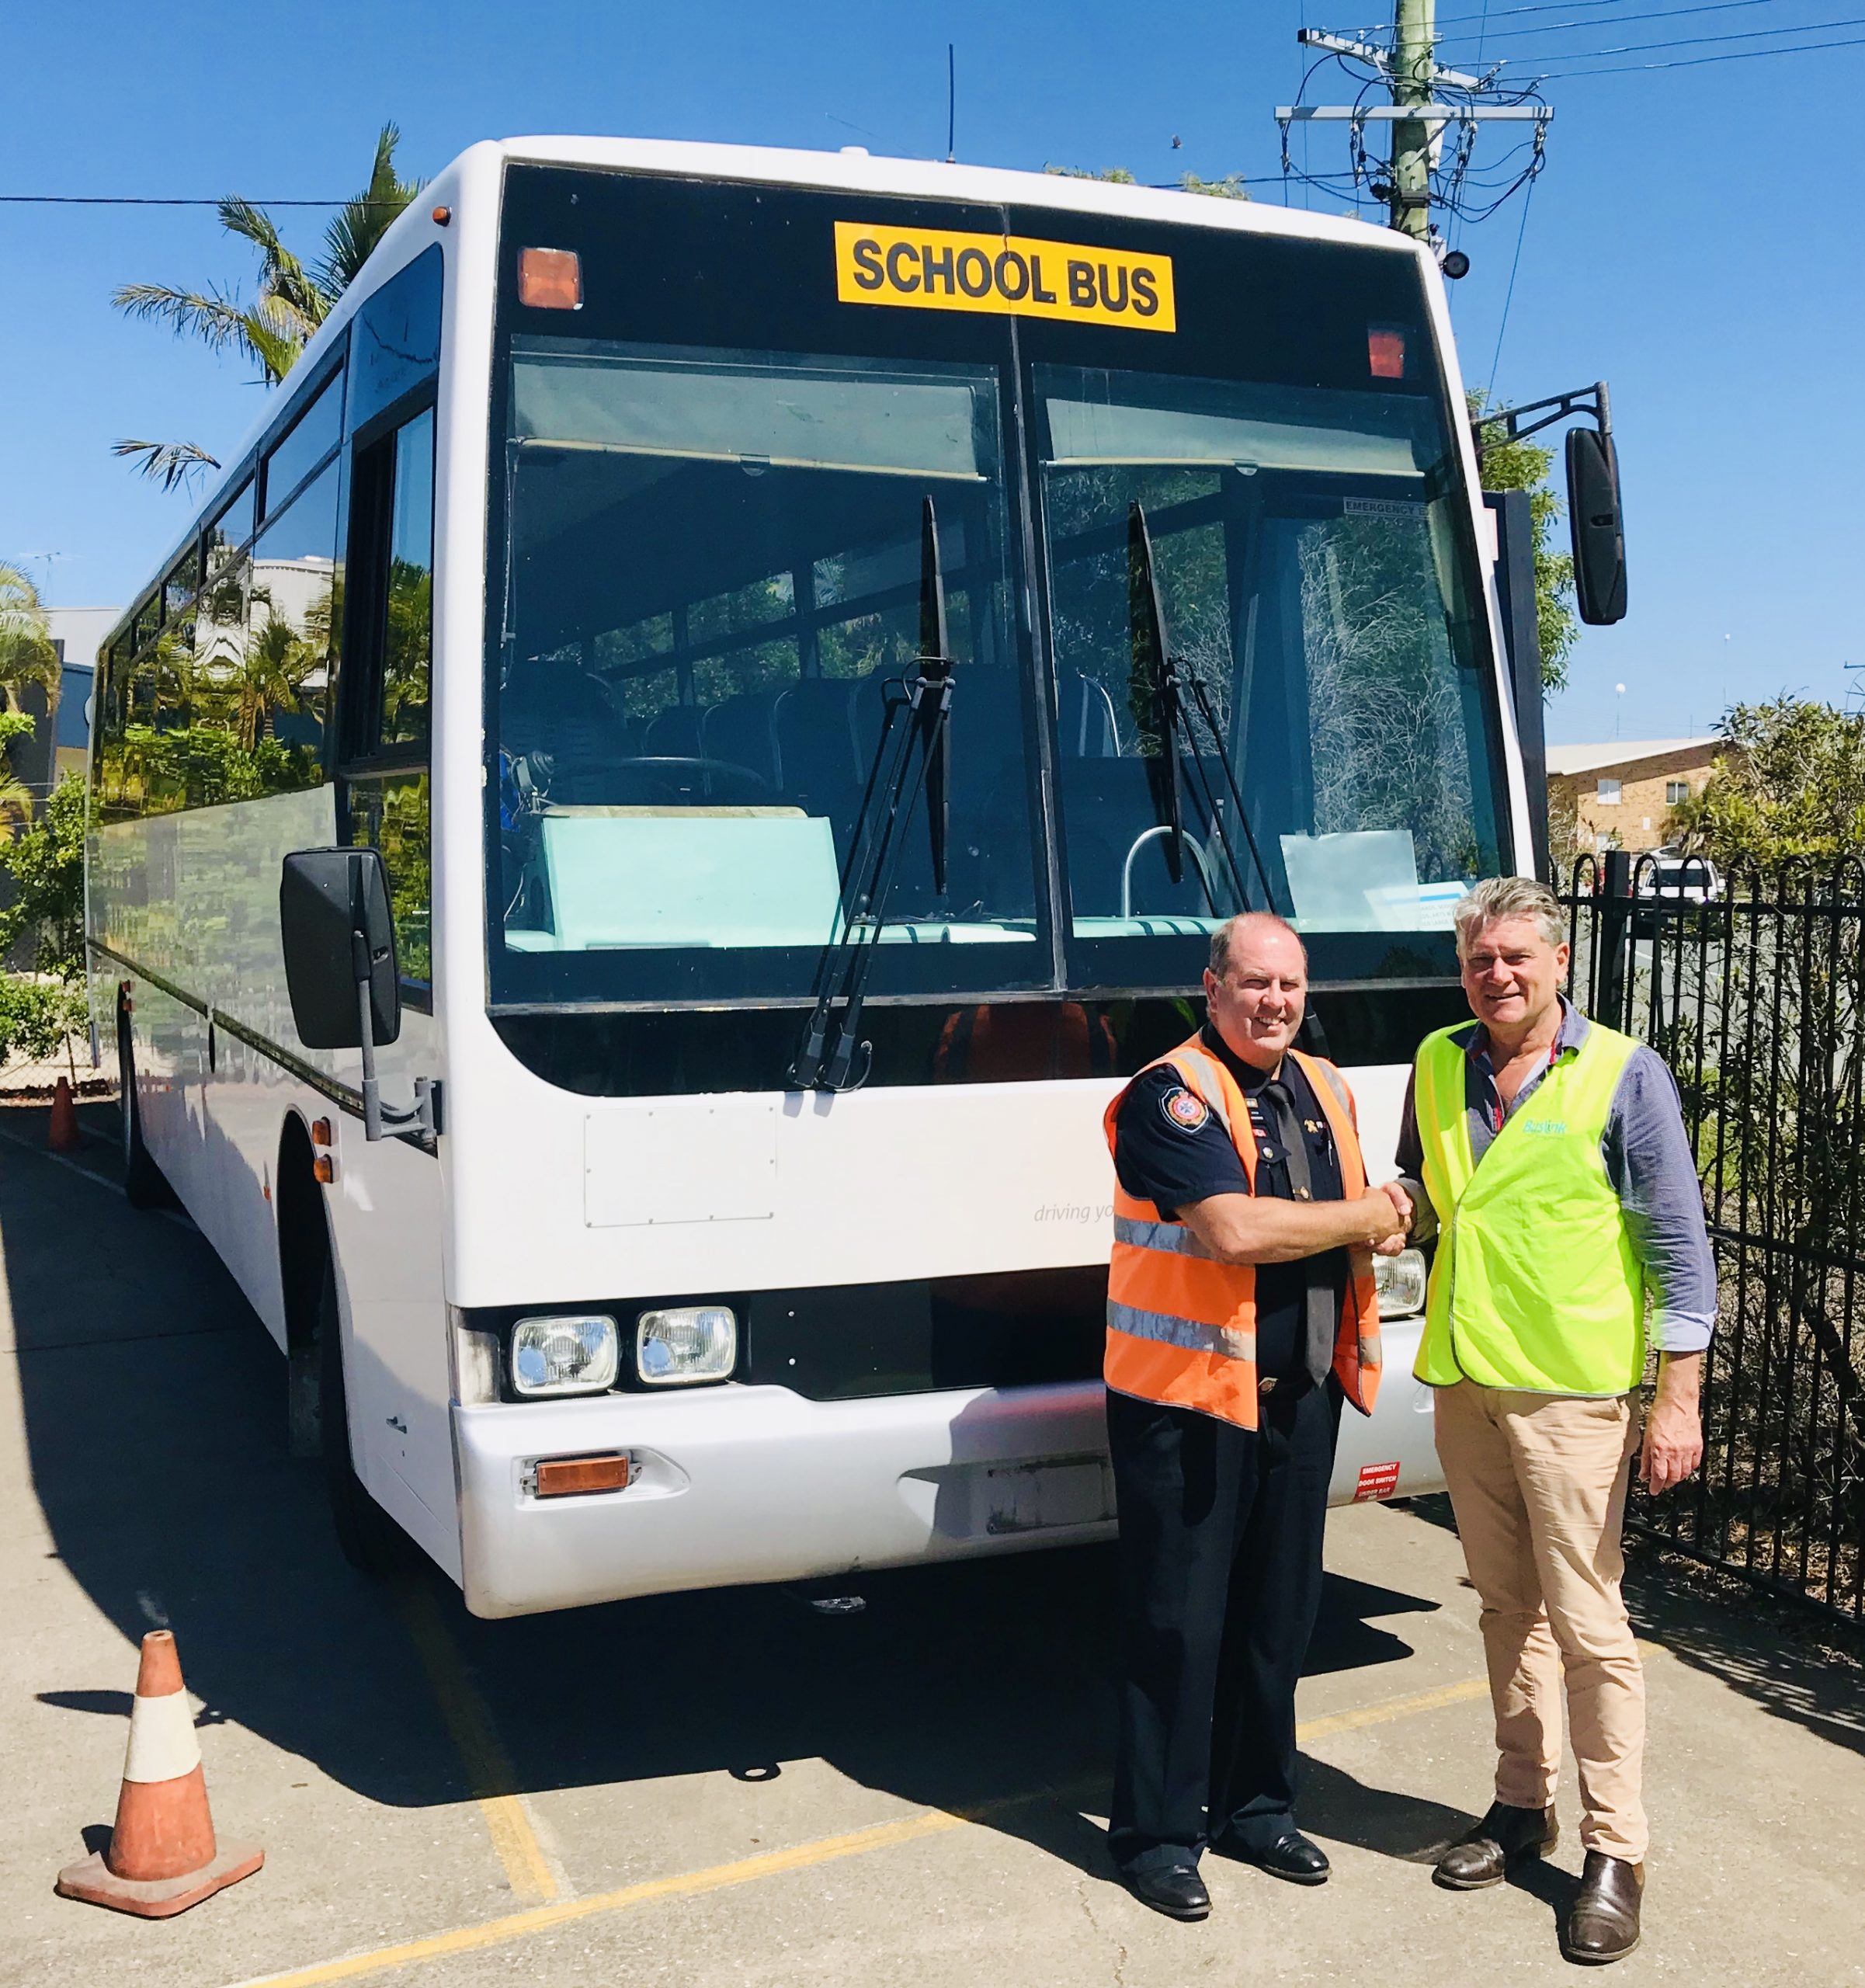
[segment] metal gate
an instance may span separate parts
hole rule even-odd
[[[1612,853],[1555,878],[1574,948],[1568,992],[1586,1013],[1652,1044],[1675,1072],[1697,1155],[1720,1278],[1719,1318],[1704,1376],[1705,1461],[1696,1479],[1655,1500],[1634,1492],[1631,1524],[1675,1548],[1856,1621],[1865,1615],[1865,1330],[1859,1326],[1865,1203],[1860,1148],[1865,1121],[1865,870],[1857,863],[1718,877],[1709,866]]]

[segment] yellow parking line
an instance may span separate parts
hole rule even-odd
[[[301,1969],[249,1979],[238,1988],[321,1988],[321,1984],[359,1979],[442,1958],[504,1945],[580,1920],[626,1911],[665,1899],[696,1896],[933,1837],[982,1820],[1003,1809],[1046,1799],[1090,1799],[1102,1783],[1084,1781],[1070,1786],[1038,1790],[961,1811],[936,1811],[691,1872],[642,1882],[581,1899],[563,1899],[474,1926],[462,1927]],[[1474,1679],[1419,1694],[1301,1723],[1297,1737],[1303,1743],[1486,1695],[1487,1683]],[[458,1661],[447,1643],[448,1661],[457,1672]],[[445,1635],[436,1614],[432,1628]]]
[[[968,1818],[955,1813],[935,1812],[696,1872],[647,1882],[580,1899],[561,1901],[475,1926],[464,1927],[290,1972],[266,1976],[242,1985],[242,1988],[309,1988],[498,1945],[599,1915],[617,1913],[665,1898],[691,1896],[918,1840],[964,1826]]]
[[[1300,1723],[1297,1729],[1297,1741],[1304,1744],[1314,1740],[1488,1695],[1488,1685],[1485,1679],[1468,1680],[1405,1698],[1321,1717]]]
[[[498,1737],[489,1710],[467,1673],[425,1581],[417,1580],[400,1597],[401,1616],[429,1677],[444,1722],[460,1760],[515,1899],[554,1902],[563,1891],[539,1844],[509,1757]]]

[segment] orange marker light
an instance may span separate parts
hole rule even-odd
[[[432,210],[432,220],[436,224],[444,227],[450,224],[451,217],[451,208],[445,205],[437,205]]]
[[[1368,333],[1368,354],[1370,374],[1375,378],[1401,379],[1404,377],[1405,356],[1404,332],[1389,328],[1370,328]]]
[[[575,252],[542,248],[526,248],[521,250],[519,260],[519,289],[520,302],[531,308],[562,310],[579,310],[583,301],[579,255]]]
[[[630,1458],[627,1453],[540,1460],[537,1465],[535,1495],[538,1499],[620,1490],[627,1488],[630,1479]]]
[[[334,1160],[328,1155],[318,1155],[314,1160],[314,1176],[320,1183],[330,1184],[335,1180]]]
[[[333,1143],[332,1122],[327,1118],[320,1118],[312,1122],[311,1128],[311,1138],[314,1146],[329,1147]]]

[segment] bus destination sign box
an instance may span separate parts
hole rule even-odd
[[[1051,318],[1165,332],[1176,329],[1172,261],[1170,257],[1025,238],[937,230],[891,228],[839,221],[835,224],[838,297],[844,303]]]

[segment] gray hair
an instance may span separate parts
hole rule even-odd
[[[1249,924],[1259,924],[1279,929],[1296,940],[1306,961],[1306,951],[1299,935],[1288,922],[1273,912],[1252,911],[1236,914],[1216,926],[1210,936],[1208,967],[1214,976],[1221,981],[1228,971],[1234,936],[1239,927]]]
[[[1540,936],[1552,949],[1567,943],[1567,926],[1559,902],[1547,885],[1533,879],[1516,876],[1502,876],[1481,880],[1456,905],[1453,915],[1459,957],[1464,957],[1478,933],[1491,923],[1520,918],[1533,919]]]

